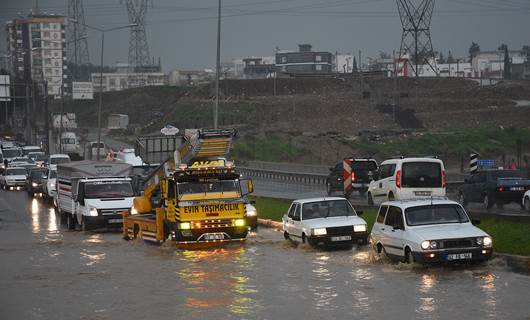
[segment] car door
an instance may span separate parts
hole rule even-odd
[[[294,211],[292,219],[292,231],[290,234],[300,238],[302,237],[302,220],[301,209],[302,205],[298,203],[297,203],[295,208]]]
[[[473,202],[482,202],[482,195],[485,190],[486,178],[486,172],[477,172],[474,176],[471,185],[471,198]]]
[[[388,208],[389,207],[385,205],[381,205],[379,209],[376,220],[373,226],[371,231],[372,237],[376,241],[381,241],[385,227],[384,222],[387,212]]]
[[[287,233],[291,234],[292,230],[293,222],[293,220],[292,220],[296,206],[296,203],[292,203],[288,211],[287,215],[284,220],[284,229]]]
[[[390,168],[390,164],[385,164],[380,166],[378,174],[378,180],[373,182],[372,185],[373,187],[371,191],[374,202],[378,202],[382,200],[381,199],[385,194],[383,188],[383,180],[387,178],[387,174]]]
[[[403,230],[395,227],[403,227],[403,222],[402,213],[400,208],[395,206],[389,206],[385,219],[384,230],[382,230],[383,240],[382,242],[385,249],[388,254],[396,256],[403,256],[403,239],[402,241],[403,234]]]

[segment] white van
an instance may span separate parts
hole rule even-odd
[[[106,146],[104,142],[102,141],[99,142],[99,159],[97,158],[98,146],[98,142],[96,141],[92,141],[89,145],[89,151],[88,149],[89,155],[89,160],[102,160],[106,158]]]
[[[367,196],[369,206],[386,201],[407,199],[424,198],[434,196],[438,197],[446,195],[446,175],[443,161],[435,158],[402,158],[386,160],[380,165],[378,173],[375,180],[370,183]]]

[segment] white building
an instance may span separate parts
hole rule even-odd
[[[163,86],[168,84],[167,77],[164,73],[160,72],[136,73],[126,71],[129,70],[129,65],[122,63],[117,63],[116,67],[118,72],[110,73],[103,73],[103,84],[102,82],[103,92],[112,91],[119,91],[132,88],[151,86]],[[95,92],[100,92],[100,73],[92,73],[91,78],[92,84]]]
[[[335,57],[335,71],[339,73],[352,73],[353,71],[353,67],[354,55],[352,54],[336,54]],[[357,67],[358,69],[358,64]]]
[[[491,78],[503,78],[504,66],[504,50],[499,50],[495,51],[486,51],[480,52],[475,55],[472,60],[472,66],[474,74],[474,77]],[[517,50],[510,50],[509,55],[512,65],[522,64],[527,62],[527,56],[525,51]]]
[[[215,79],[215,74],[214,70],[209,69],[205,70],[175,70],[170,72],[168,78],[168,84],[171,86],[193,86],[203,84],[211,81]]]
[[[65,42],[65,17],[56,15],[33,13],[26,18],[20,18],[10,21],[6,25],[8,59],[9,57],[11,68],[11,73],[15,76],[22,79],[42,82],[47,80],[48,86],[48,94],[58,96],[64,81],[64,74],[66,69]]]

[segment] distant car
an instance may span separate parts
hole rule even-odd
[[[334,167],[330,168],[330,173],[326,180],[327,195],[330,196],[335,192],[339,192],[346,197],[349,197],[353,191],[357,191],[362,194],[366,193],[369,187],[369,183],[373,180],[373,176],[377,173],[378,167],[377,161],[373,159],[355,158],[346,158]]]
[[[368,205],[372,205],[376,203],[381,203],[385,201],[406,199],[423,198],[433,196],[446,196],[446,175],[444,165],[441,160],[434,158],[400,158],[387,160],[381,163],[376,179],[370,183],[367,197]]]
[[[41,152],[31,152],[27,154],[28,158],[34,161],[36,165],[40,167],[44,167],[47,163],[48,159],[48,155],[47,157],[44,152],[40,151]]]
[[[25,146],[23,147],[22,148],[22,152],[24,156],[28,156],[30,152],[42,152],[42,149],[38,146]]]
[[[530,189],[530,180],[522,178],[518,170],[507,170],[497,169],[493,170],[479,171],[473,174],[467,179],[465,179],[465,183],[458,188],[459,202],[465,206],[471,202],[483,203],[484,208],[489,209],[495,204],[499,207],[511,202],[515,202],[522,205],[521,200],[526,191]]]
[[[473,225],[463,207],[456,201],[436,199],[391,201],[385,202],[380,206],[378,214],[370,235],[372,246],[378,254],[385,254],[391,259],[404,261],[410,263],[414,262],[425,263],[461,261],[482,261],[490,258],[493,250],[492,239],[488,234]]]
[[[38,193],[43,193],[44,189],[43,187],[43,183],[46,173],[46,169],[40,167],[36,167],[30,170],[26,180],[25,188],[29,196],[33,196]]]
[[[5,148],[5,146],[2,150],[3,158],[8,161],[8,163],[12,161],[15,158],[20,157],[22,156],[22,152],[21,148],[15,147]]]
[[[18,190],[22,189],[25,185],[26,181],[27,172],[25,168],[17,167],[9,167],[4,170],[4,173],[0,177],[0,185],[2,189],[7,190],[17,189]]]
[[[57,166],[57,164],[64,163],[69,163],[71,160],[69,155],[65,154],[51,154],[48,159],[48,162],[47,162],[49,166]]]
[[[356,213],[349,201],[343,198],[335,197],[303,199],[293,201],[287,213],[282,217],[284,237],[287,239],[298,239],[305,243],[316,246],[351,245],[357,242],[361,244],[366,244],[368,235],[366,222],[357,215],[363,212]]]
[[[524,195],[522,200],[522,204],[521,204],[524,209],[530,213],[530,190],[527,190]]]

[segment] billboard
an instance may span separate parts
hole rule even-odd
[[[10,88],[10,76],[8,75],[0,75],[0,101],[11,101]]]
[[[72,85],[72,91],[73,99],[79,99],[92,100],[93,98],[93,87],[91,82],[73,82]]]

